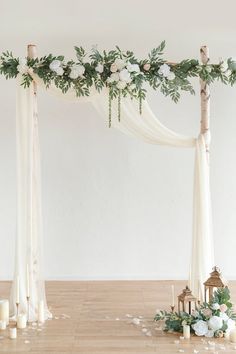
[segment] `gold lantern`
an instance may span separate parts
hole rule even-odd
[[[195,310],[197,306],[197,299],[193,296],[192,292],[187,285],[186,288],[182,290],[184,291],[178,296],[178,309],[179,313],[181,311],[191,314],[191,313],[193,309]]]
[[[215,266],[210,274],[210,276],[204,283],[204,296],[205,302],[210,301],[213,296],[214,292],[217,288],[223,288],[227,285],[226,284],[221,276],[220,269]]]

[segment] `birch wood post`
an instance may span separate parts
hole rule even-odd
[[[200,80],[200,85],[201,107],[201,134],[205,134],[206,148],[207,156],[209,162],[209,158],[210,132],[209,133],[210,126],[210,91],[209,86],[206,82],[201,79]],[[207,64],[209,61],[209,48],[206,46],[202,46],[200,50],[200,52],[201,60],[203,64]]]
[[[36,45],[30,44],[29,44],[27,48],[27,52],[28,58],[33,59],[35,59],[37,56],[37,49]],[[34,88],[34,93],[36,97],[37,91],[37,86],[35,82],[33,82]]]

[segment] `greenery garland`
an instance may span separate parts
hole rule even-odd
[[[118,98],[118,118],[120,121],[120,110],[121,98],[127,96],[138,99],[139,103],[139,111],[142,112],[142,101],[146,96],[145,83],[149,84],[154,90],[158,90],[166,96],[170,96],[175,103],[180,99],[180,91],[187,91],[194,95],[195,92],[189,79],[198,76],[209,84],[219,79],[224,84],[234,85],[236,81],[236,63],[231,57],[225,61],[220,61],[219,64],[200,64],[198,60],[194,59],[186,59],[177,64],[169,63],[163,59],[163,54],[165,46],[165,40],[159,46],[151,51],[146,59],[138,60],[132,51],[123,51],[118,47],[114,50],[101,52],[94,46],[91,53],[87,58],[85,50],[81,47],[75,47],[77,61],[72,60],[66,61],[64,56],[54,56],[50,54],[41,58],[32,59],[28,58],[22,59],[14,57],[12,53],[8,51],[4,53],[0,56],[0,73],[5,75],[6,79],[14,78],[20,73],[23,77],[22,85],[27,88],[33,80],[30,74],[32,72],[38,75],[43,81],[48,88],[52,83],[65,94],[71,87],[77,96],[89,96],[92,85],[99,92],[106,86],[109,90],[109,122],[111,119],[111,100]]]
[[[191,314],[184,312],[176,313],[178,312],[173,312],[161,311],[157,313],[154,319],[156,321],[165,321],[165,326],[164,330],[168,332],[178,332],[183,333],[183,325],[189,325],[193,334],[194,332],[197,336],[216,337],[222,337],[225,333],[229,334],[230,331],[235,328],[236,313],[233,310],[233,306],[230,300],[230,293],[228,287],[224,288],[220,288],[215,291],[213,297],[210,302],[201,304],[198,309],[194,310]]]

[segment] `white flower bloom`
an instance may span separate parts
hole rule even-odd
[[[122,90],[123,89],[125,88],[127,84],[126,83],[125,81],[119,81],[117,84],[117,88]]]
[[[198,336],[202,336],[206,335],[207,332],[208,334],[208,327],[207,322],[203,321],[204,320],[199,320],[199,321],[195,323],[192,327],[194,330],[196,335]]]
[[[220,309],[220,305],[218,303],[214,303],[212,306],[212,309],[215,310],[219,310]]]
[[[223,324],[223,322],[222,318],[221,318],[217,316],[213,316],[209,319],[208,324],[210,328],[211,329],[215,331],[216,331],[222,328]]]
[[[17,71],[21,74],[23,74],[27,73],[29,68],[28,67],[28,66],[23,64],[19,64],[17,67]]]
[[[158,72],[159,74],[165,77],[168,77],[170,74],[170,69],[169,65],[165,64],[162,64],[159,69]]]
[[[114,63],[110,66],[110,70],[113,74],[114,73],[118,71],[118,68],[116,64]]]
[[[128,84],[131,80],[131,77],[129,71],[126,69],[124,69],[120,71],[119,76],[120,80],[123,81],[127,82]]]
[[[77,79],[79,77],[79,73],[77,69],[77,66],[73,66],[71,69],[71,71],[69,75],[70,78],[73,79]]]
[[[175,78],[175,74],[173,72],[169,72],[171,73],[167,76],[168,80],[174,80]]]
[[[100,63],[96,66],[95,70],[99,73],[103,73],[104,69],[104,66]]]
[[[129,72],[139,73],[140,71],[139,65],[138,64],[134,64],[128,63],[126,67]]]
[[[76,68],[80,77],[82,77],[85,72],[85,67],[82,65],[77,65]]]
[[[118,82],[119,80],[119,74],[117,73],[112,73],[110,76],[110,82]]]
[[[119,69],[119,71],[122,70],[125,66],[125,61],[123,59],[117,58],[114,63],[116,66],[118,71]]]
[[[214,330],[208,330],[208,331],[205,335],[205,337],[212,338],[214,335]]]
[[[235,321],[229,318],[227,322],[227,328],[226,333],[230,333],[231,331],[231,330],[235,329],[236,325],[235,327]]]
[[[50,63],[49,67],[51,70],[56,72],[59,67],[60,67],[62,62],[59,60],[54,60]]]
[[[58,67],[55,71],[57,75],[62,76],[64,73],[64,71],[62,67]]]
[[[228,321],[229,318],[227,314],[222,312],[220,314],[220,319],[221,317],[223,321]]]

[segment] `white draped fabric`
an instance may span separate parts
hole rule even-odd
[[[40,249],[42,228],[41,211],[40,170],[40,160],[38,134],[38,123],[36,103],[32,86],[27,90],[18,84],[17,107],[17,153],[18,175],[18,217],[16,251],[16,263],[15,276],[12,289],[12,306],[15,302],[15,291],[16,277],[19,273],[21,280],[21,303],[26,307],[26,288],[25,275],[26,264],[30,264],[31,284],[31,314],[33,318],[37,318],[37,301],[45,298],[44,285],[40,270]],[[209,181],[209,172],[204,135],[200,135],[197,139],[180,135],[170,130],[161,123],[154,114],[146,101],[143,102],[143,110],[142,115],[139,114],[137,102],[127,98],[122,98],[121,111],[121,122],[117,121],[117,105],[112,103],[112,126],[129,135],[137,137],[147,143],[186,148],[196,148],[194,183],[193,224],[192,254],[191,259],[189,285],[195,295],[202,298],[203,294],[202,283],[207,277],[214,264],[214,258],[211,219],[211,207]],[[77,98],[71,89],[67,94],[63,94],[53,85],[48,91],[62,98],[82,102],[91,102],[103,118],[107,120],[108,108],[108,93],[105,89],[99,94],[94,90],[89,97]],[[34,80],[38,86],[45,87],[41,79],[32,74]],[[50,316],[45,301],[45,315]]]
[[[16,285],[18,276],[20,285],[19,289],[20,311],[27,313],[28,309],[27,300],[27,270],[27,264],[29,269],[29,286],[30,290],[29,313],[29,319],[33,321],[37,319],[38,303],[42,299],[45,304],[45,318],[52,316],[48,310],[46,300],[41,258],[42,244],[41,184],[40,159],[38,128],[37,100],[34,91],[33,85],[26,89],[21,86],[21,76],[18,80],[16,111],[16,137],[17,159],[17,223],[14,280],[12,286],[10,300],[10,311],[12,315],[16,315]]]

